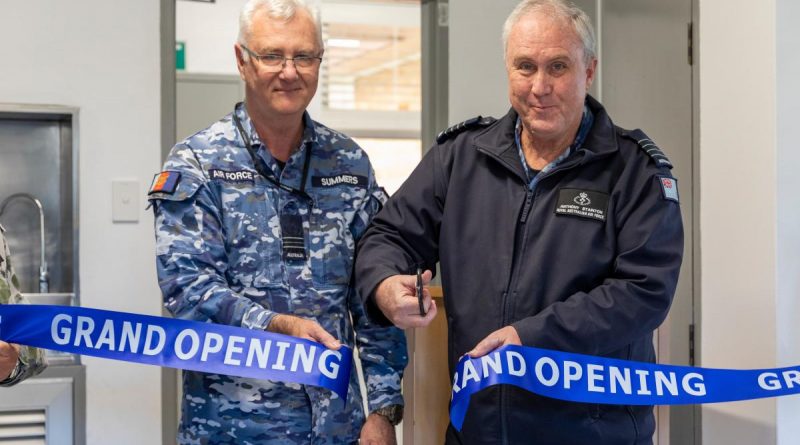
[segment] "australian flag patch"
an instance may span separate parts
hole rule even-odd
[[[660,182],[664,199],[669,200],[676,202],[679,202],[679,197],[677,185],[677,180],[673,178],[660,176],[658,178]]]

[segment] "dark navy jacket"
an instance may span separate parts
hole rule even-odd
[[[614,358],[654,362],[652,333],[666,317],[675,291],[683,252],[683,231],[679,204],[668,187],[677,185],[659,151],[639,132],[632,133],[614,126],[601,104],[590,97],[586,101],[596,118],[582,146],[542,178],[534,190],[530,192],[514,140],[515,110],[491,125],[463,130],[436,144],[375,219],[359,245],[355,276],[361,295],[372,298],[375,287],[388,276],[407,273],[420,261],[431,267],[440,261],[449,336],[449,360],[451,375],[457,359],[494,330],[513,324],[524,345]],[[461,434],[449,428],[447,444],[650,444],[655,427],[652,408],[572,403],[548,399],[511,386],[489,388],[473,397]],[[372,318],[385,320],[373,303],[369,303]]]

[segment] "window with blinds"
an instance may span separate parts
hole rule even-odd
[[[405,180],[421,158],[421,5],[419,0],[320,0],[325,52],[321,68],[318,95],[321,106],[319,114],[323,122],[353,137],[369,155],[378,181],[389,193],[393,193]]]
[[[421,64],[420,27],[376,25],[326,22],[323,29],[326,42],[326,51],[320,79],[323,90],[323,105],[329,109],[383,111],[421,111]]]

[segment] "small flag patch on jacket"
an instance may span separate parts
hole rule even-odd
[[[660,181],[662,189],[664,199],[671,200],[679,203],[679,197],[676,179],[667,177],[659,177],[658,178]]]
[[[155,175],[151,188],[148,194],[159,193],[173,194],[177,187],[181,174],[180,172],[174,171],[165,171]]]

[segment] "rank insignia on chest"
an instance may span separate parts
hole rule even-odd
[[[182,173],[175,171],[165,171],[155,175],[150,190],[147,194],[160,193],[173,194],[176,189]]]

